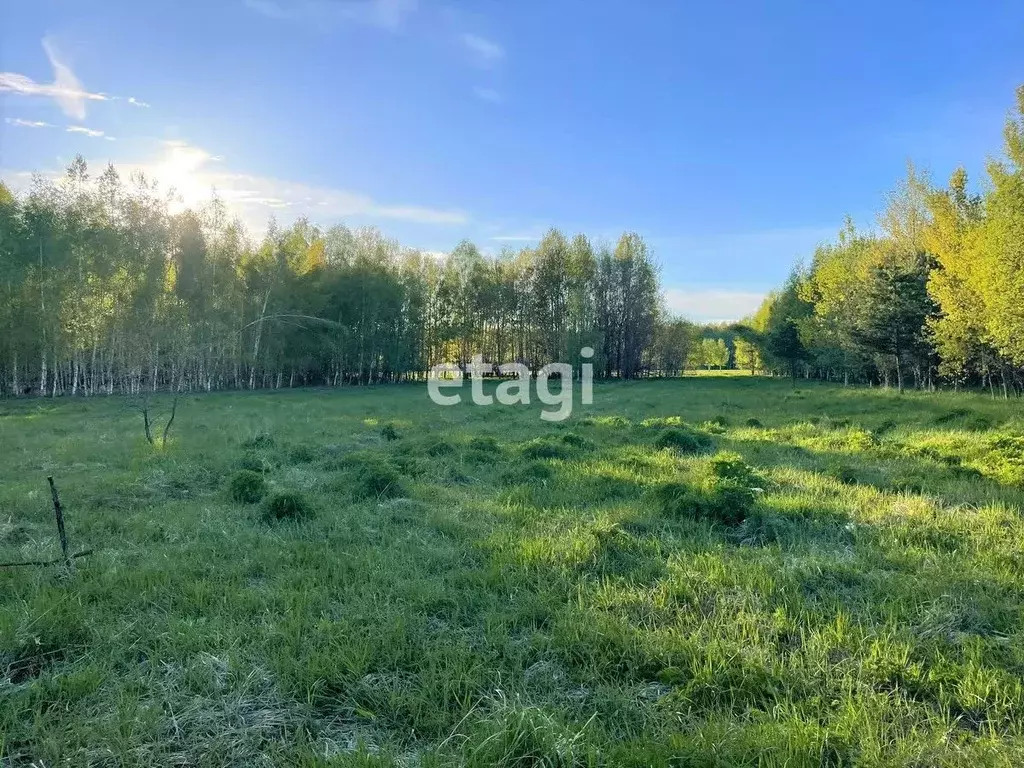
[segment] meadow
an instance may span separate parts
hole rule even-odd
[[[72,549],[95,549],[70,572],[59,566],[0,569],[0,766],[732,766],[1010,766],[1024,764],[1024,521],[1024,422],[1019,403],[972,394],[908,393],[751,377],[706,375],[675,380],[598,383],[592,404],[557,425],[539,419],[540,407],[434,406],[421,385],[181,396],[167,445],[149,445],[131,400],[114,398],[0,401],[0,561],[47,559],[59,554],[46,476],[53,475],[64,503]],[[153,407],[166,413],[171,399],[161,395]]]

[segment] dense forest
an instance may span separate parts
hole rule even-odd
[[[1005,158],[988,162],[986,183],[978,194],[971,191],[963,167],[954,172],[946,188],[935,188],[911,166],[906,179],[890,199],[875,231],[858,231],[848,219],[834,243],[821,245],[807,264],[797,268],[783,287],[768,297],[755,316],[734,329],[738,339],[754,346],[758,366],[802,376],[903,387],[980,386],[1005,396],[1024,393],[1024,89],[1018,90],[1016,108],[1004,130]]]
[[[1006,396],[1024,391],[1024,86],[1005,130],[1005,159],[990,161],[982,192],[970,192],[966,172],[958,168],[945,188],[935,188],[912,166],[873,230],[858,230],[848,218],[834,243],[822,244],[751,317],[735,325],[698,327],[663,308],[657,265],[642,237],[627,232],[612,246],[551,230],[536,246],[489,256],[465,240],[443,258],[403,247],[374,229],[319,228],[303,218],[284,229],[271,220],[265,235],[255,242],[216,195],[199,210],[179,210],[172,192],[139,175],[123,180],[111,165],[95,178],[79,156],[56,183],[38,176],[21,196],[0,186],[0,394],[75,394],[378,383],[422,378],[435,363],[466,363],[478,352],[490,363],[522,362],[534,369],[554,360],[578,365],[581,347],[594,347],[596,374],[606,377],[677,375],[687,368],[728,368],[896,387],[982,386]]]
[[[478,352],[495,364],[518,361],[536,368],[553,360],[578,364],[582,346],[594,347],[597,375],[631,378],[654,371],[677,373],[685,366],[695,327],[661,311],[657,268],[643,239],[625,233],[614,246],[595,246],[583,235],[569,239],[553,229],[533,248],[488,257],[466,241],[442,258],[405,248],[374,229],[318,228],[304,219],[282,229],[272,221],[264,238],[254,243],[215,195],[202,209],[177,211],[173,198],[141,175],[123,181],[110,165],[95,179],[82,158],[76,159],[57,183],[38,177],[23,196],[0,187],[0,393],[49,395],[373,383],[422,377],[437,362],[467,363]]]

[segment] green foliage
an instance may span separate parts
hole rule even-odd
[[[386,441],[390,442],[398,440],[400,436],[396,428],[393,424],[388,423],[383,426],[381,431],[381,435],[384,439]]]
[[[250,470],[244,469],[233,474],[229,482],[229,493],[234,501],[245,504],[254,504],[260,502],[267,493],[267,484],[262,474]]]
[[[303,493],[297,491],[286,490],[273,493],[264,499],[261,509],[262,518],[267,522],[296,521],[303,521],[311,518],[316,514],[313,506]]]

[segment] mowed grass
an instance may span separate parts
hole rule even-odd
[[[539,407],[435,407],[423,386],[183,396],[166,448],[146,444],[140,415],[118,399],[0,403],[0,561],[55,557],[58,551],[45,476],[53,474],[65,504],[72,549],[95,548],[70,575],[55,567],[0,569],[0,765],[187,766],[649,766],[1021,765],[1024,761],[1024,523],[1024,427],[1019,404],[972,395],[906,394],[739,377],[704,377],[597,385],[593,404],[557,426],[539,420]]]

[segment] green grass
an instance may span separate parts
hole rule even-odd
[[[0,765],[289,766],[1012,765],[1024,764],[1024,477],[1024,423],[1019,406],[974,395],[923,395],[706,375],[674,381],[598,384],[593,404],[558,426],[539,420],[540,407],[435,407],[422,386],[184,396],[166,448],[146,444],[139,415],[115,399],[0,403],[0,562],[53,557],[58,552],[45,476],[52,473],[63,497],[72,549],[95,548],[69,575],[57,567],[0,569]],[[680,436],[698,436],[700,451],[679,450]]]

